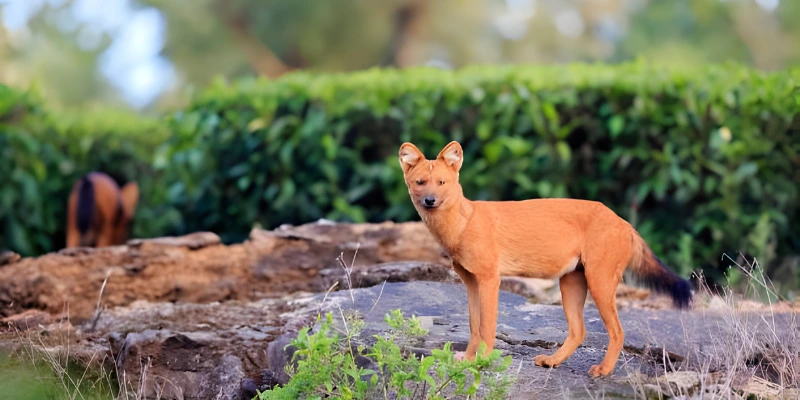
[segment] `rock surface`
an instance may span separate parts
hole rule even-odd
[[[20,260],[21,258],[19,254],[13,252],[7,251],[0,251],[0,267],[4,266],[5,265],[14,263]]]
[[[109,307],[128,305],[137,300],[156,302],[201,303],[229,300],[253,300],[281,296],[298,291],[323,292],[329,288],[330,278],[341,270],[336,258],[341,254],[351,261],[357,248],[358,254],[353,267],[354,276],[364,276],[362,269],[377,264],[404,261],[415,261],[439,264],[440,272],[431,272],[431,267],[421,274],[445,274],[447,261],[439,247],[421,223],[389,224],[339,224],[317,223],[293,227],[283,227],[273,231],[253,230],[248,241],[228,246],[219,243],[219,238],[210,233],[199,233],[179,238],[164,238],[131,241],[129,245],[96,249],[74,248],[36,258],[26,258],[0,268],[0,317],[10,316],[31,308],[43,310],[55,315],[68,309],[73,323],[83,322],[94,314],[100,292],[103,287],[102,302]],[[396,270],[383,273],[388,278],[403,272]]]
[[[380,284],[374,287],[323,294],[304,294],[249,302],[233,301],[203,304],[183,304],[138,302],[106,311],[94,323],[88,321],[72,330],[70,335],[79,339],[71,345],[72,357],[85,360],[106,358],[105,367],[125,372],[124,384],[146,398],[179,399],[237,399],[287,380],[283,368],[292,356],[283,349],[303,326],[312,326],[318,313],[343,309],[358,309],[366,322],[364,338],[388,329],[382,317],[392,309],[401,309],[405,314],[418,316],[430,333],[417,347],[423,354],[452,341],[454,350],[464,350],[469,337],[466,293],[462,284],[417,281]],[[591,380],[587,374],[588,368],[602,359],[607,341],[605,329],[594,305],[588,303],[585,312],[587,335],[585,342],[570,359],[556,369],[534,367],[532,360],[538,354],[553,352],[566,336],[567,327],[562,308],[556,305],[533,304],[521,296],[501,290],[496,348],[515,359],[510,371],[517,376],[511,398],[543,398],[558,397],[579,398],[631,398],[636,396],[637,387],[631,377],[651,377],[663,373],[664,368],[680,368],[682,362],[697,356],[697,350],[708,351],[726,343],[721,338],[735,328],[725,316],[714,312],[687,312],[631,309],[621,311],[620,316],[625,332],[625,350],[612,377]],[[777,325],[787,330],[799,328],[788,314],[777,315]],[[55,325],[49,325],[55,342],[49,344],[55,349],[66,334],[57,334]]]
[[[364,336],[386,329],[383,317],[392,308],[421,317],[430,334],[418,351],[427,352],[450,341],[458,351],[465,348],[469,335],[465,289],[448,265],[449,261],[422,224],[333,224],[322,222],[295,227],[282,227],[273,231],[254,230],[245,243],[225,246],[210,232],[181,237],[131,241],[128,245],[101,249],[71,249],[33,259],[23,259],[0,268],[0,349],[35,344],[48,352],[66,352],[75,360],[116,372],[122,385],[145,398],[180,399],[241,399],[288,379],[282,368],[291,357],[283,349],[303,326],[311,326],[319,313],[340,308],[358,308],[367,321]],[[613,377],[590,380],[585,372],[602,358],[608,340],[604,327],[590,300],[586,308],[587,341],[559,368],[547,369],[532,366],[533,356],[552,352],[565,338],[567,328],[556,281],[503,278],[496,347],[515,357],[512,369],[518,376],[512,398],[567,397],[571,398],[630,397],[647,385],[658,387],[659,381],[631,385],[631,376],[652,377],[667,364],[675,365],[698,356],[698,351],[720,351],[726,332],[738,327],[725,317],[725,304],[709,302],[706,311],[678,312],[668,308],[662,298],[650,297],[648,292],[622,285],[618,291],[626,348]],[[789,312],[776,316],[781,332],[798,332]],[[752,324],[764,323],[756,313]]]

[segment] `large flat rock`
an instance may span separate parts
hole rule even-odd
[[[625,334],[625,349],[613,374],[607,378],[591,379],[587,373],[591,365],[600,363],[609,339],[597,310],[591,302],[587,303],[584,313],[587,335],[583,345],[559,367],[552,369],[534,366],[533,359],[536,355],[553,353],[567,336],[567,324],[561,306],[532,304],[519,295],[501,291],[500,295],[496,347],[513,356],[515,362],[511,369],[519,375],[513,393],[514,398],[610,398],[632,398],[636,393],[630,377],[637,374],[656,375],[663,371],[665,361],[670,369],[679,367],[681,362],[700,357],[702,352],[731,351],[724,347],[733,330],[741,328],[738,324],[750,324],[750,330],[759,331],[759,324],[769,325],[774,317],[774,326],[788,330],[799,328],[791,313],[776,314],[767,319],[760,313],[748,317],[738,313],[734,324],[729,315],[711,310],[696,311],[656,310],[626,310],[619,313]],[[440,348],[446,342],[453,342],[453,349],[464,350],[469,338],[467,297],[464,285],[432,282],[391,283],[354,292],[355,303],[341,292],[329,300],[336,303],[337,307],[358,309],[368,324],[363,334],[368,336],[388,328],[382,317],[391,310],[400,308],[406,316],[419,316],[431,334],[424,339],[424,349]]]
[[[425,354],[451,341],[455,350],[464,350],[469,337],[466,290],[462,284],[416,281],[379,284],[373,287],[322,294],[300,294],[254,301],[231,301],[200,304],[137,301],[127,306],[111,308],[73,328],[68,324],[49,322],[47,313],[28,312],[8,322],[18,327],[36,327],[11,336],[17,339],[30,337],[51,352],[68,351],[73,359],[99,361],[125,375],[122,384],[136,389],[143,398],[180,399],[242,399],[256,390],[287,379],[282,372],[288,358],[283,349],[303,326],[311,326],[319,313],[357,308],[366,321],[363,340],[388,329],[383,318],[390,310],[399,309],[406,315],[418,316],[430,334],[414,347],[416,352]],[[625,350],[612,376],[596,379],[588,378],[588,368],[602,359],[607,341],[605,329],[593,304],[588,302],[585,311],[587,338],[575,354],[559,367],[551,369],[534,366],[533,359],[537,354],[552,353],[567,335],[567,326],[561,306],[534,304],[521,296],[501,290],[496,347],[514,358],[514,363],[508,372],[517,375],[511,398],[634,398],[642,389],[641,378],[662,375],[669,369],[686,370],[688,363],[709,355],[735,352],[737,344],[760,341],[760,334],[786,335],[789,339],[798,337],[798,326],[791,313],[765,314],[730,313],[708,309],[685,312],[666,310],[621,310],[620,316],[625,332]],[[65,349],[64,337],[71,343]]]

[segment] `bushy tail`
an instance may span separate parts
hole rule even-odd
[[[691,287],[689,282],[681,277],[671,270],[654,255],[652,251],[637,232],[631,226],[632,234],[632,258],[629,264],[629,268],[638,281],[650,289],[658,293],[668,295],[672,298],[674,306],[680,309],[685,309],[689,307],[692,299]]]
[[[89,177],[90,176],[84,176],[81,180],[78,192],[77,205],[77,225],[78,229],[81,234],[86,234],[90,228],[94,212],[95,203],[94,188],[93,183]]]

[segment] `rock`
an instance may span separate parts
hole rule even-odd
[[[251,399],[255,397],[258,393],[259,388],[253,379],[246,378],[241,381],[241,398],[246,399]]]
[[[356,266],[352,271],[348,280],[344,268],[331,268],[320,271],[322,287],[331,288],[335,283],[339,289],[369,287],[381,284],[385,282],[430,281],[460,283],[460,280],[450,267],[440,264],[410,261],[381,263],[365,266]]]
[[[514,358],[513,370],[518,373],[517,382],[511,394],[511,398],[540,398],[559,397],[568,392],[570,398],[634,397],[635,393],[628,374],[637,371],[654,375],[667,369],[678,367],[699,356],[702,351],[729,351],[723,348],[713,348],[715,344],[724,342],[724,337],[738,338],[744,329],[749,332],[764,332],[766,321],[755,315],[745,318],[735,327],[730,325],[730,315],[701,312],[683,312],[675,310],[650,310],[632,309],[620,311],[619,315],[625,332],[625,349],[612,376],[601,379],[590,379],[587,374],[588,369],[602,360],[609,338],[594,304],[588,303],[584,312],[587,334],[584,344],[558,368],[549,369],[533,366],[532,359],[539,354],[552,354],[567,336],[567,326],[562,307],[530,303],[521,296],[501,291],[500,296],[496,347]],[[347,295],[335,292],[329,300],[340,306],[359,310],[366,320],[364,335],[368,336],[388,329],[382,317],[392,309],[401,309],[406,316],[415,315],[438,323],[425,324],[430,333],[421,344],[415,345],[420,353],[441,347],[445,342],[453,342],[452,348],[459,351],[464,349],[469,339],[468,315],[466,293],[463,285],[432,282],[393,283],[354,291],[355,305],[346,297],[341,302],[335,303],[337,298]],[[789,312],[775,317],[776,329],[789,335],[797,330],[797,322]],[[783,343],[793,343],[792,337],[787,337]]]
[[[209,232],[199,232],[179,237],[165,237],[150,239],[135,239],[127,241],[127,245],[131,247],[140,247],[146,245],[178,247],[185,247],[189,249],[194,250],[210,246],[221,244],[221,240],[216,234]]]
[[[503,277],[501,281],[501,289],[531,299],[536,299],[537,302],[544,304],[556,304],[560,303],[560,293],[557,288],[554,280],[536,279],[531,278]]]
[[[22,257],[18,254],[10,251],[4,251],[0,252],[0,266],[3,266],[8,264],[12,264],[20,260],[21,258]]]
[[[18,314],[1,319],[2,325],[1,323],[0,327],[7,327],[14,330],[23,331],[31,329],[37,329],[51,324],[53,319],[50,314],[39,310],[28,310]]]
[[[100,315],[93,331],[87,333],[86,322],[68,336],[74,339],[68,348],[74,354],[84,354],[81,359],[115,359],[117,371],[124,371],[125,385],[143,389],[141,394],[164,399],[241,398],[288,381],[284,368],[291,361],[294,350],[289,344],[303,326],[313,326],[317,316],[328,311],[355,309],[366,319],[362,341],[388,328],[382,317],[391,310],[397,309],[420,318],[430,335],[409,345],[414,354],[428,355],[449,341],[455,351],[463,351],[469,338],[468,312],[465,288],[461,283],[415,281],[389,283],[348,291],[313,294],[298,294],[249,302],[232,301],[203,304],[134,302],[128,306],[109,309]],[[716,347],[733,330],[764,331],[765,320],[753,315],[731,327],[729,315],[712,312],[681,312],[673,310],[623,310],[619,313],[625,332],[625,349],[613,376],[601,379],[590,379],[587,374],[589,367],[603,359],[608,336],[596,309],[590,302],[585,308],[587,335],[584,344],[564,364],[554,369],[535,367],[531,361],[535,355],[554,352],[566,336],[567,327],[562,307],[531,303],[521,296],[501,290],[496,347],[515,359],[512,369],[518,378],[511,394],[512,398],[543,398],[568,394],[570,398],[607,397],[630,397],[635,394],[631,381],[634,372],[642,374],[641,383],[652,390],[680,383],[671,377],[662,383],[656,379],[657,372],[679,368],[701,352],[726,351]],[[788,315],[775,317],[781,331],[790,336],[795,323]],[[376,369],[371,360],[360,356],[357,361],[366,368]],[[57,339],[51,351],[64,351]]]
[[[180,304],[137,302],[128,307],[112,309],[101,315],[94,331],[76,344],[76,348],[93,343],[92,337],[107,337],[108,358],[115,360],[117,371],[124,371],[125,383],[128,387],[142,388],[144,395],[166,399],[240,399],[243,394],[261,387],[261,373],[272,365],[269,348],[279,342],[287,342],[296,335],[296,329],[287,335],[283,330],[312,324],[315,315],[303,300],[308,294],[277,299],[267,299],[255,302],[234,302],[203,304]]]
[[[239,400],[242,394],[241,389],[241,384],[245,377],[242,359],[237,356],[230,354],[225,354],[220,360],[218,364],[211,374],[212,380],[204,381],[201,387],[201,398],[211,398],[223,400]]]
[[[264,386],[273,387],[277,384],[286,384],[290,379],[289,375],[285,372],[285,368],[291,363],[296,348],[291,345],[291,341],[297,336],[295,332],[289,332],[280,336],[269,344],[267,348],[269,372],[264,378]]]
[[[261,386],[260,390],[263,391],[271,389],[280,384],[280,383],[274,372],[270,370],[263,370],[262,377]]]
[[[350,260],[358,250],[354,270],[371,282],[370,267],[386,263],[416,261],[427,265],[413,268],[420,278],[443,276],[432,269],[431,264],[450,265],[425,226],[419,223],[335,224],[318,223],[282,228],[273,231],[253,230],[249,241],[228,246],[220,245],[218,236],[205,232],[179,237],[128,241],[129,245],[98,248],[72,248],[34,258],[26,258],[0,269],[0,318],[17,314],[28,308],[40,309],[54,315],[61,313],[68,303],[72,323],[81,323],[94,314],[101,288],[106,282],[101,303],[106,307],[125,306],[138,300],[206,303],[229,300],[247,301],[277,297],[297,292],[324,292],[329,288],[322,284],[336,278],[333,272],[340,267],[336,260],[340,253]],[[387,279],[403,279],[402,272],[389,264],[379,274]],[[323,280],[319,273],[325,270],[329,271]]]

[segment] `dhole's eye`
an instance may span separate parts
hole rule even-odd
[[[443,185],[446,183],[443,181],[439,181],[439,185]]]
[[[422,185],[426,182],[423,180],[416,180],[416,184],[418,185]]]

